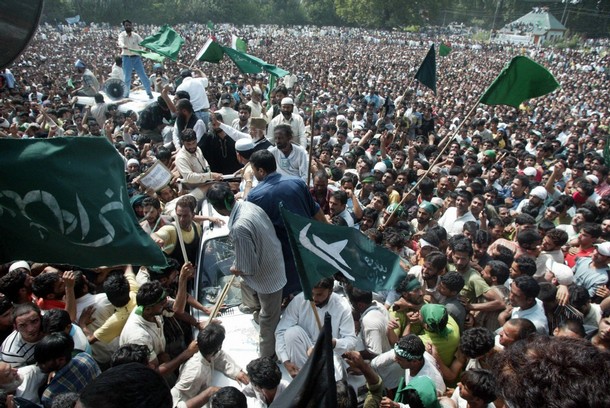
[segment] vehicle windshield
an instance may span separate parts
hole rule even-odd
[[[224,285],[228,282],[231,277],[230,268],[233,263],[235,258],[233,245],[228,236],[223,236],[210,239],[204,242],[200,259],[198,274],[197,291],[197,298],[200,303],[207,305],[216,303],[216,298],[220,293]],[[234,306],[241,304],[241,293],[239,287],[239,280],[236,279],[223,303],[228,306]]]

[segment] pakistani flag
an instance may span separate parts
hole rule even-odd
[[[130,205],[125,182],[124,162],[111,144],[104,137],[61,137],[63,138],[18,140],[0,139],[0,237],[0,263],[19,259],[47,263],[58,263],[89,267],[135,264],[140,265],[165,265],[165,259],[160,249],[140,227]]]
[[[140,45],[156,53],[164,56],[176,62],[180,50],[185,41],[177,32],[167,25],[164,25],[158,33],[152,36],[147,37],[138,45]]]
[[[310,300],[312,289],[317,282],[338,272],[342,273],[354,286],[366,291],[378,291],[395,289],[397,285],[406,275],[405,271],[401,268],[399,256],[383,247],[376,245],[357,229],[326,224],[296,215],[281,207],[281,212],[289,237],[304,295]]]
[[[224,51],[235,64],[242,73],[258,73],[265,71],[278,77],[283,77],[289,74],[288,72],[274,65],[268,63],[259,58],[236,50],[228,47],[222,47]]]
[[[532,60],[524,56],[516,56],[510,62],[502,71],[481,97],[479,102],[488,105],[506,105],[518,108],[523,101],[533,98],[545,95],[552,92],[560,86],[552,74],[546,68]]]
[[[447,56],[452,50],[452,48],[448,45],[443,42],[442,41],[439,47],[439,55],[442,56]]]
[[[245,40],[241,39],[234,35],[232,35],[232,43],[231,47],[235,50],[246,53],[247,51],[247,44]]]
[[[200,61],[205,61],[214,63],[218,63],[222,60],[224,56],[224,52],[223,47],[211,38],[210,37],[196,55],[196,59]]]
[[[433,43],[430,49],[415,76],[416,79],[421,83],[432,90],[436,95],[436,66],[435,49]]]

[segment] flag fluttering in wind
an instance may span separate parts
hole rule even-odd
[[[207,24],[206,22],[206,25],[208,29],[208,30],[213,31],[214,31],[215,27],[212,21],[211,20],[208,20]]]
[[[312,289],[321,279],[331,276],[339,271],[353,285],[363,290],[370,291],[378,291],[395,289],[397,285],[407,275],[400,265],[400,257],[386,248],[376,245],[357,229],[326,224],[319,222],[294,214],[282,207],[281,212],[289,237],[304,295],[310,300]]]
[[[280,77],[286,76],[289,72],[282,69],[259,58],[240,51],[230,47],[223,46],[216,42],[213,38],[209,38],[197,54],[195,58],[200,61],[205,61],[215,63],[219,63],[226,54],[231,59],[242,73],[252,74],[256,73],[267,72],[273,76]]]
[[[200,61],[205,61],[214,63],[218,63],[222,60],[224,56],[224,52],[223,47],[211,38],[209,38],[197,54],[196,59]]]
[[[442,41],[439,47],[439,55],[442,56],[447,56],[452,50],[452,48],[448,45],[443,42]]]
[[[324,324],[313,350],[306,363],[284,391],[274,399],[269,408],[292,408],[301,407],[332,408],[337,406],[337,395],[334,364],[333,363],[332,326],[330,313],[326,313],[324,317]]]
[[[235,50],[246,53],[247,51],[247,45],[246,41],[234,35],[232,35],[232,42],[231,47]]]
[[[421,83],[432,90],[436,95],[436,60],[434,44],[433,43],[430,49],[415,76],[416,79]]]
[[[233,49],[228,47],[223,47],[224,51],[235,64],[242,73],[259,73],[264,71],[277,76],[278,77],[282,77],[288,75],[288,72],[274,65],[268,63],[259,58]]]
[[[141,57],[146,58],[159,63],[163,63],[165,60],[165,56],[158,54],[158,53],[147,50],[140,50],[130,49],[131,52],[137,53],[141,55]]]
[[[142,265],[164,265],[166,260],[157,244],[142,230],[130,205],[125,181],[124,162],[110,143],[104,137],[61,137],[63,138],[18,140],[8,139],[0,140],[0,233],[0,262],[22,259],[36,262],[69,264],[84,267],[93,267],[131,264]]]
[[[167,25],[164,25],[159,32],[152,36],[147,37],[139,44],[142,46],[156,53],[164,56],[176,62],[180,50],[185,41],[177,32]]]
[[[552,92],[560,86],[556,79],[546,68],[534,61],[524,56],[516,56],[510,62],[502,71],[481,97],[479,102],[488,105],[506,105],[518,108],[523,101],[533,98],[545,95]]]

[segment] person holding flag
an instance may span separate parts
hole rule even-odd
[[[150,81],[145,71],[140,54],[136,52],[142,48],[139,44],[144,40],[138,34],[133,32],[133,26],[130,20],[125,19],[122,23],[124,30],[119,34],[118,41],[118,45],[121,49],[123,73],[124,73],[125,91],[124,97],[128,99],[130,90],[132,71],[135,70],[149,98],[153,99],[151,88]]]

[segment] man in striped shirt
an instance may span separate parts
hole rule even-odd
[[[230,216],[228,225],[235,250],[235,260],[230,270],[234,275],[242,277],[242,295],[245,305],[259,311],[260,339],[260,357],[273,357],[275,352],[275,337],[274,333],[280,317],[282,297],[282,290],[286,283],[285,271],[281,245],[277,237],[273,224],[263,209],[253,203],[241,201],[237,202],[227,183],[216,183],[210,187],[206,197],[220,215]]]

